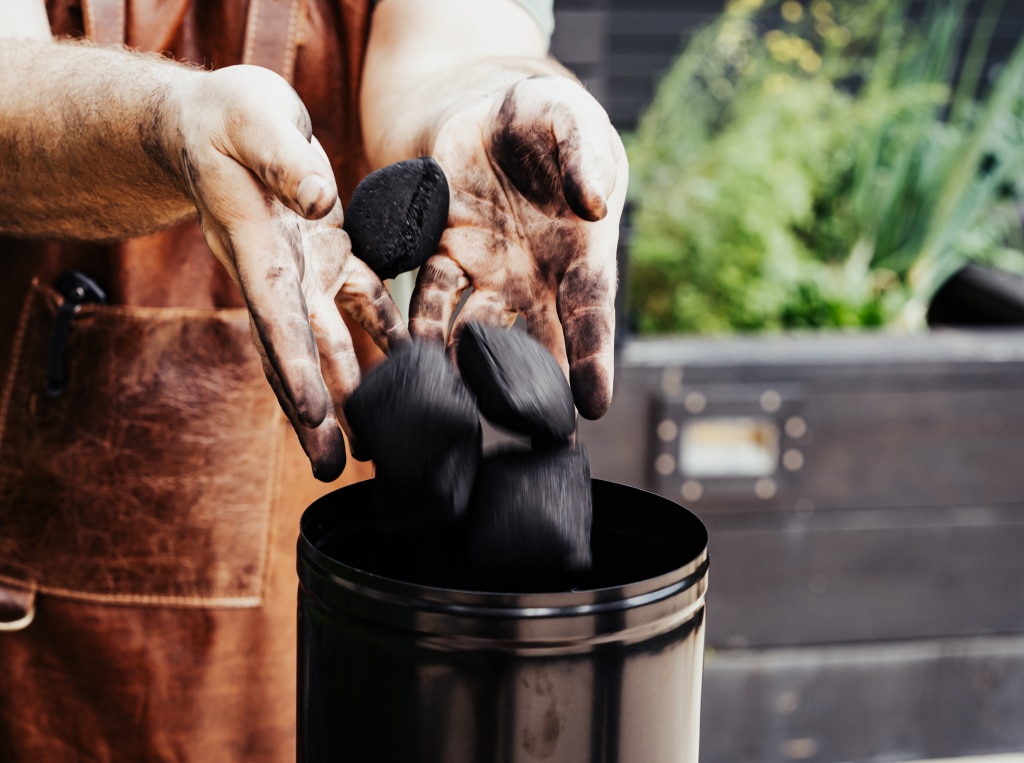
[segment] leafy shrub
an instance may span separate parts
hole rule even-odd
[[[1018,206],[1024,194],[1024,42],[991,83],[982,82],[983,62],[998,8],[990,1],[963,57],[960,44],[965,18],[963,0],[928,0],[922,21],[912,24],[904,0],[813,0],[808,7],[794,0],[762,7],[762,0],[731,0],[721,17],[692,37],[658,87],[634,134],[628,136],[633,214],[629,293],[640,332],[717,331],[922,324],[926,302],[942,281],[969,258],[1024,270]]]

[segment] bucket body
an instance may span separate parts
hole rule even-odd
[[[418,553],[434,542],[428,535],[400,543],[375,531],[369,481],[332,492],[309,507],[302,518],[298,557],[299,593],[298,760],[364,763],[531,763],[535,761],[623,763],[697,763],[708,557],[706,529],[692,513],[664,498],[622,485],[594,480],[593,574],[574,589],[548,591],[533,584],[517,592],[515,581],[486,579],[469,568],[445,564],[443,548],[425,561]]]

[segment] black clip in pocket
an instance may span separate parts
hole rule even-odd
[[[68,270],[61,275],[56,285],[57,290],[65,298],[57,312],[52,331],[47,356],[47,394],[52,397],[60,396],[66,382],[64,371],[64,358],[66,345],[73,319],[84,303],[106,303],[106,294],[95,282],[78,271]]]

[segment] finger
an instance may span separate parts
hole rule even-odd
[[[628,179],[628,163],[624,152],[617,157],[616,184],[607,201],[607,214],[601,221],[577,225],[578,244],[576,248],[579,254],[569,265],[559,285],[557,304],[570,369],[569,378],[577,408],[584,418],[597,419],[607,412],[613,393],[614,373],[615,297],[617,286],[617,252],[619,229]]]
[[[608,212],[608,199],[615,190],[617,182],[617,154],[625,154],[620,141],[602,109],[584,108],[583,113],[565,108],[554,110],[552,128],[556,141],[565,197],[570,207],[581,219],[594,222],[604,219]]]
[[[319,301],[323,304],[310,312],[310,321],[316,338],[323,378],[331,395],[333,406],[333,413],[337,418],[336,423],[340,425],[349,439],[354,452],[357,448],[354,437],[343,412],[343,406],[360,382],[361,374],[351,336],[333,300],[325,296]]]
[[[448,344],[449,355],[453,358],[457,357],[459,339],[466,326],[470,323],[475,322],[501,326],[505,328],[510,328],[516,320],[516,313],[509,308],[502,296],[493,292],[481,290],[475,290],[467,299],[456,317],[450,333]]]
[[[298,265],[302,243],[300,231],[296,221],[280,216],[268,223],[244,225],[230,240],[235,251],[245,251],[245,257],[233,257],[241,286],[256,332],[279,381],[284,395],[293,407],[299,422],[308,427],[317,427],[332,409],[330,394],[321,375],[317,348],[301,286]]]
[[[320,373],[316,346],[301,287],[302,237],[299,221],[273,198],[251,173],[230,158],[223,157],[218,161],[206,162],[201,169],[186,161],[190,189],[199,211],[204,233],[214,252],[237,281],[249,308],[255,335],[263,355],[275,373],[267,377],[278,386],[279,397],[287,399],[296,423],[309,427],[318,427],[331,410],[330,395]],[[315,156],[318,150],[308,146]]]
[[[446,341],[453,312],[462,294],[469,285],[468,278],[459,265],[445,254],[437,254],[428,259],[420,269],[410,304],[410,318],[409,329],[412,336],[442,344]]]
[[[618,178],[619,156],[624,153],[619,139],[601,105],[576,82],[566,78],[542,77],[522,81],[509,91],[494,120],[495,127],[490,148],[492,156],[521,194],[542,210],[550,211],[566,203],[578,217],[588,221],[602,220],[606,215],[608,198],[622,181]]]
[[[318,271],[319,279],[317,293],[329,296],[330,312],[340,323],[331,322],[331,328],[350,340],[350,334],[337,310],[340,308],[363,327],[380,349],[386,353],[410,337],[400,310],[384,284],[371,268],[353,255],[349,236],[342,228],[344,216],[339,202],[328,216],[319,221],[302,223],[306,238],[307,262]]]
[[[583,219],[592,222],[604,219],[608,211],[608,200],[618,185],[624,184],[625,178],[618,178],[618,168],[625,152],[618,134],[612,126],[605,110],[586,90],[571,80],[557,80],[554,87],[562,91],[557,107],[551,109],[551,132],[554,137],[566,201],[576,214]],[[542,82],[534,81],[532,87],[541,88]]]
[[[352,336],[335,299],[344,287],[349,265],[354,261],[348,236],[341,228],[344,218],[339,202],[329,214],[319,221],[302,221],[300,225],[304,235],[305,289],[310,325],[314,335],[319,356],[321,373],[332,400],[332,412],[348,438],[350,447],[355,456],[357,446],[353,433],[343,413],[343,406],[360,382],[360,363],[357,357]],[[395,311],[400,326],[392,332],[399,333],[404,329],[396,306]],[[378,279],[379,288],[385,289]]]
[[[599,261],[577,260],[566,273],[559,287],[557,307],[562,327],[569,367],[569,379],[577,409],[584,418],[595,419],[604,415],[611,403],[614,372],[615,288],[615,269],[602,266]]]
[[[328,413],[320,424],[314,427],[307,426],[302,422],[290,400],[284,392],[280,378],[269,358],[254,325],[252,325],[253,340],[260,354],[265,374],[296,434],[305,453],[310,461],[313,473],[318,480],[329,482],[339,478],[346,464],[345,443],[339,423],[333,411]]]
[[[528,333],[545,347],[555,358],[568,381],[570,374],[562,326],[558,317],[556,308],[548,304],[540,304],[526,313]],[[569,445],[576,445],[576,435],[575,430],[568,438]]]
[[[409,340],[410,336],[400,309],[383,283],[368,265],[354,257],[350,257],[347,264],[345,280],[336,298],[337,305],[363,327],[379,348],[387,354],[395,347]]]
[[[569,376],[569,367],[563,331],[554,300],[550,303],[538,303],[528,310],[525,316],[527,324],[528,333],[548,350],[559,364],[567,380]]]

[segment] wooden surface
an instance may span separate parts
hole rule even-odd
[[[993,754],[1024,750],[1021,708],[1024,704],[1024,636],[1008,636],[979,639],[918,641],[811,648],[720,652],[707,655],[702,703],[701,762],[726,761],[730,763],[890,761]]]
[[[1024,332],[943,332],[912,337],[884,334],[779,336],[754,339],[681,339],[628,342],[620,349],[613,408],[598,422],[580,421],[580,439],[589,450],[594,475],[664,494],[694,511],[709,528],[711,557],[702,722],[702,763],[765,763],[798,760],[822,763],[895,761],[1024,750],[1024,538]],[[778,484],[772,497],[758,497],[749,481],[702,479],[701,499],[686,502],[679,491],[686,475],[660,474],[654,466],[659,455],[679,452],[679,441],[666,442],[654,432],[666,416],[677,416],[677,431],[690,419],[740,414],[777,420],[784,443],[771,478]],[[780,456],[792,444],[805,454],[800,470],[786,471]],[[798,414],[805,423],[800,438],[785,435],[785,420]],[[778,407],[766,412],[762,404],[766,390],[778,393]],[[704,398],[703,408],[685,403],[694,391]]]

